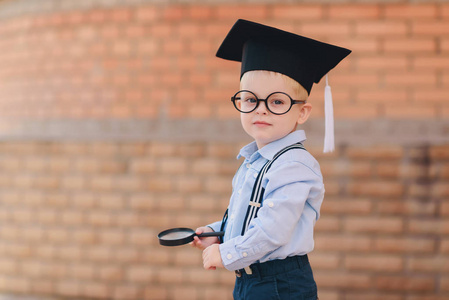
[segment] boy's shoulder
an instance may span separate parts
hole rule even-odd
[[[304,149],[295,148],[288,151],[279,156],[272,164],[272,171],[276,172],[276,170],[281,171],[283,166],[288,166],[289,168],[296,167],[299,169],[303,168],[307,168],[311,170],[315,173],[321,175],[320,165],[313,155],[308,151]]]

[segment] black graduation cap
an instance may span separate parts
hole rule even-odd
[[[313,83],[317,83],[344,58],[352,52],[350,50],[284,31],[276,28],[245,20],[239,19],[231,29],[219,48],[216,54],[217,57],[229,60],[242,62],[241,67],[241,77],[246,71],[259,70],[264,70],[277,72],[286,75],[290,77],[299,83],[310,93]]]

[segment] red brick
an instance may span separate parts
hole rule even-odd
[[[300,5],[278,5],[274,6],[272,12],[271,12],[276,19],[280,19],[285,20],[285,19],[298,20],[302,20],[319,19],[323,18],[324,13],[323,6],[319,5],[302,4]]]
[[[183,286],[178,285],[177,287],[176,285],[172,291],[174,296],[173,300],[174,299],[195,300],[199,298],[199,293],[198,289],[192,286]]]
[[[140,7],[134,11],[135,17],[136,20],[140,22],[152,22],[157,20],[159,16],[159,11],[157,7],[153,6],[143,6],[145,7]]]
[[[449,253],[449,239],[445,239],[447,238],[443,239],[442,238],[440,245],[440,251],[438,252],[443,253]]]
[[[127,271],[126,274],[126,279],[131,281],[132,282],[140,282],[145,283],[154,281],[155,271],[153,268],[143,265],[136,265],[134,266],[130,266]]]
[[[329,180],[327,179],[325,183],[326,195],[327,196],[336,196],[340,194],[343,189],[343,186],[338,181],[334,180]]]
[[[80,289],[81,284],[80,283],[75,281],[76,280],[65,280],[58,282],[56,288],[58,294],[66,296],[76,296],[80,294],[81,287]]]
[[[427,105],[417,105],[419,104],[411,106],[411,105],[404,106],[396,105],[385,106],[385,115],[387,118],[398,119],[404,119],[415,118],[419,119],[434,118],[437,114],[436,107],[431,106]]]
[[[178,21],[184,18],[185,14],[186,8],[185,6],[177,5],[169,5],[171,6],[167,6],[162,9],[162,15],[164,20],[173,21]]]
[[[445,145],[435,145],[430,148],[430,155],[432,159],[437,159],[435,160],[442,159],[448,159],[449,157],[449,146]]]
[[[392,255],[368,255],[364,254],[362,255],[351,255],[346,257],[344,262],[345,266],[348,270],[359,270],[369,271],[380,272],[378,271],[387,272],[401,272],[404,268],[404,261],[401,257]]]
[[[359,120],[360,119],[372,119],[376,118],[379,114],[378,105],[373,103],[373,105],[369,104],[370,105],[362,105],[344,106],[340,106],[334,107],[334,116],[339,119]]]
[[[150,35],[155,38],[164,38],[168,36],[172,36],[173,34],[173,26],[169,23],[157,23],[153,25],[152,25],[150,29]]]
[[[409,39],[401,39],[397,38],[393,39],[388,39],[388,38],[384,40],[383,48],[385,53],[390,54],[398,54],[402,53],[417,54],[430,54],[435,53],[437,48],[434,40],[430,38],[415,38]]]
[[[334,270],[339,268],[341,259],[339,255],[337,254],[328,254],[330,253],[322,254],[318,253],[314,253],[310,255],[309,256],[310,263],[314,271],[315,270]]]
[[[396,70],[403,71],[407,70],[409,63],[407,57],[399,56],[400,57],[394,56],[381,56],[378,55],[374,56],[368,56],[360,57],[356,62],[359,69],[366,70],[380,70],[378,71],[387,70]],[[380,93],[385,92],[384,90],[374,90],[373,93]],[[389,91],[391,93],[394,91]]]
[[[77,264],[69,266],[68,271],[72,276],[70,277],[77,279],[82,279],[93,280],[95,277],[96,270],[95,270],[94,266],[84,263],[79,263],[81,264]]]
[[[379,18],[380,14],[380,9],[379,5],[373,4],[357,5],[349,4],[344,5],[334,5],[329,7],[328,16],[331,18],[341,19],[339,18],[348,19],[368,19]]]
[[[426,220],[410,220],[408,224],[408,231],[415,234],[438,234],[440,235],[449,233],[449,221],[445,220],[432,219],[428,219]]]
[[[442,290],[448,292],[449,290],[449,276],[443,276],[440,280],[440,285]]]
[[[417,57],[413,59],[412,64],[413,68],[418,69],[424,70],[425,69],[430,70],[441,69],[445,69],[449,68],[449,57],[441,56],[426,56],[422,57]]]
[[[265,6],[259,5],[242,5],[226,4],[215,7],[215,12],[218,19],[230,19],[235,20],[235,15],[242,19],[248,19],[256,21],[258,19],[262,19],[266,18],[269,9]]]
[[[412,22],[412,34],[416,36],[422,35],[427,37],[432,36],[438,36],[447,35],[449,32],[449,22],[447,21],[443,21],[440,20],[436,21],[418,21]]]
[[[356,34],[363,37],[372,36],[388,37],[389,36],[406,36],[408,31],[408,27],[406,21],[400,21],[396,20],[392,21],[379,20],[375,21],[360,21],[355,24],[355,30]]]
[[[119,263],[130,264],[138,261],[142,262],[143,260],[144,262],[143,255],[141,255],[136,247],[131,247],[126,245],[118,248],[114,251],[113,255],[113,259]],[[167,263],[167,259],[163,260],[159,260],[161,261],[159,262],[164,264]],[[158,256],[157,251],[153,251],[155,252],[155,256]]]
[[[379,292],[375,292],[363,291],[359,292],[355,291],[357,292],[351,292],[345,293],[345,299],[348,300],[357,300],[361,299],[368,300],[378,300],[379,298]],[[396,294],[392,293],[392,294],[386,292],[382,292],[382,299],[385,300],[403,300],[403,296],[401,295]]]
[[[386,203],[380,202],[378,211],[384,214],[396,214],[418,216],[433,216],[436,212],[436,204],[422,201],[423,202],[417,201],[398,202],[392,201],[383,201]],[[421,193],[409,192],[410,197],[426,197],[428,194],[428,189],[424,189]]]
[[[440,198],[448,197],[449,195],[449,186],[445,183],[437,183],[433,185],[433,189],[431,191],[432,196],[435,197],[442,197]]]
[[[82,285],[81,290],[82,290],[81,294],[84,296],[95,298],[108,298],[110,299],[112,295],[112,288],[105,283],[99,283],[94,281],[90,281]]]
[[[449,203],[447,202],[445,202],[440,204],[440,210],[439,208],[440,215],[445,216],[449,216]]]
[[[341,220],[337,217],[335,217],[327,215],[323,215],[317,223],[314,229],[318,232],[326,232],[339,231],[341,227]]]
[[[315,22],[311,21],[303,24],[302,27],[301,34],[307,35],[309,37],[321,40],[325,37],[330,36],[350,36],[351,28],[349,23],[343,21],[329,22],[328,21],[324,22]]]
[[[331,84],[334,86],[337,86],[345,84],[349,86],[358,87],[370,87],[378,85],[379,81],[379,76],[375,74],[370,73],[360,74],[347,73],[345,74],[338,74],[338,76],[332,76],[332,80]],[[339,107],[334,107],[337,108]]]
[[[433,87],[437,85],[437,75],[433,72],[407,72],[407,74],[399,73],[395,74],[393,73],[389,73],[385,75],[385,79],[386,85],[391,87],[394,86],[408,86]]]
[[[372,279],[370,275],[361,273],[357,274],[343,273],[339,271],[331,272],[327,272],[315,272],[314,275],[317,285],[323,289],[328,289],[335,288],[340,289],[342,288],[347,289],[349,288],[358,290],[362,289],[370,289],[373,285]]]
[[[395,276],[381,276],[377,277],[375,284],[377,289],[381,290],[398,291],[421,292],[430,291],[435,288],[435,280],[433,277],[419,276],[408,277],[400,276]]]
[[[327,197],[321,208],[321,213],[324,214],[367,214],[371,212],[373,206],[371,201],[366,199],[355,199],[351,200],[347,199],[337,199],[337,200]]]
[[[344,226],[344,230],[349,232],[370,233],[400,233],[404,231],[404,226],[402,218],[398,217],[347,217],[343,222]]]
[[[443,89],[426,89],[425,88],[414,91],[414,98],[413,100],[418,103],[421,103],[425,101],[428,103],[432,104],[436,104],[445,102],[446,100],[447,91]]]
[[[145,287],[144,296],[144,300],[158,300],[169,299],[170,290],[171,290],[169,286],[165,286],[157,285],[146,284]]]
[[[411,257],[408,261],[408,266],[411,271],[427,273],[447,273],[449,270],[449,258],[439,257]]]
[[[127,26],[124,30],[125,32],[125,36],[134,39],[146,37],[146,28],[141,24],[134,24]]]
[[[442,86],[448,86],[449,82],[449,72],[443,72],[442,78],[441,81]]]
[[[402,253],[430,253],[434,252],[436,245],[434,240],[430,238],[418,238],[396,237],[379,237],[374,240],[374,249],[379,252]]]
[[[401,169],[399,165],[394,165],[390,163],[385,162],[387,163],[378,162],[374,167],[374,174],[382,178],[398,178],[401,173],[400,174]]]
[[[396,4],[386,5],[384,8],[384,13],[387,18],[391,18],[395,19],[402,18],[410,19],[412,20],[422,18],[433,18],[437,16],[438,9],[436,4],[418,4]]]
[[[6,290],[10,292],[14,292],[22,294],[26,294],[30,292],[31,288],[30,286],[32,281],[24,278],[16,277],[8,277],[10,276],[3,278],[2,282],[4,286],[3,290]]]
[[[397,182],[393,181],[389,181],[381,180],[383,181],[375,180],[369,181],[361,181],[355,182],[348,184],[347,189],[352,195],[361,196],[390,197],[401,197],[404,193],[404,184]]]
[[[175,284],[179,284],[183,282],[184,280],[184,274],[177,268],[171,267],[167,267],[159,270],[156,273],[157,280],[162,283]]]
[[[36,294],[51,294],[55,292],[54,282],[52,280],[35,278],[37,279],[32,280],[31,285],[31,293]]]
[[[353,236],[355,235],[333,234],[327,234],[321,233],[315,235],[315,247],[316,251],[336,251],[345,252],[349,251],[364,252],[369,252],[372,248],[372,243],[371,238],[365,235]]]
[[[3,260],[0,260],[0,272],[2,272],[2,274],[17,274],[19,271],[19,267],[18,262],[5,259],[1,259]],[[22,263],[23,266],[29,266],[29,263]]]
[[[212,16],[212,7],[208,6],[195,5],[193,6],[189,6],[188,9],[188,15],[191,19],[196,20],[207,20],[211,18]]]
[[[109,21],[116,22],[125,23],[123,22],[128,22],[130,21],[132,16],[132,12],[130,8],[115,8],[113,9],[108,11],[108,15],[107,17]]]

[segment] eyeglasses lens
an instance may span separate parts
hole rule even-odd
[[[267,99],[266,103],[270,112],[277,114],[282,114],[288,111],[291,105],[291,100],[286,94],[280,93],[274,93]],[[242,112],[247,113],[253,111],[256,107],[259,101],[255,95],[250,92],[243,91],[236,94],[234,98],[234,102],[237,109]]]

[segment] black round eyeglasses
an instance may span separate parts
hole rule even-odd
[[[281,115],[287,113],[291,108],[295,104],[303,104],[307,102],[306,100],[294,100],[287,94],[283,92],[276,92],[272,93],[265,99],[259,99],[253,92],[246,90],[241,90],[234,95],[231,99],[236,109],[240,112],[245,113],[249,113],[253,111],[258,107],[260,102],[264,102],[267,109],[272,113],[276,115]]]

